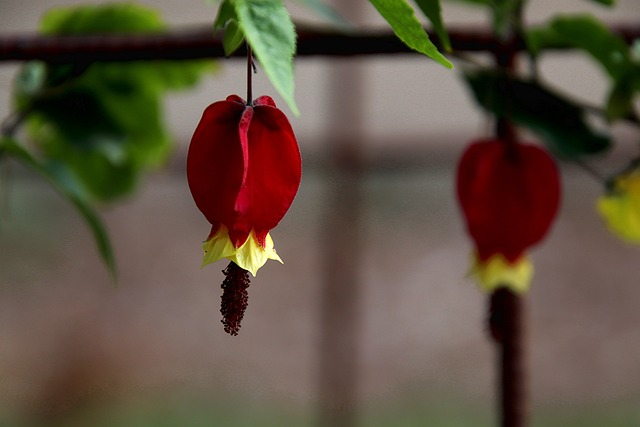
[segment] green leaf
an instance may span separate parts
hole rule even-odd
[[[445,50],[449,52],[451,51],[451,45],[450,40],[442,19],[441,13],[440,0],[415,0],[416,3],[431,22]]]
[[[621,37],[612,33],[606,26],[594,17],[589,15],[579,15],[571,17],[560,17],[553,20],[551,24],[552,28],[559,36],[573,45],[587,52],[602,65],[613,78],[616,79],[625,73],[630,63],[629,48]]]
[[[404,0],[369,0],[390,25],[397,37],[409,47],[428,56],[447,68],[453,68],[453,64],[446,59],[437,49],[430,40],[416,16],[412,7]]]
[[[156,10],[132,3],[107,3],[99,5],[91,5],[64,7],[52,9],[43,16],[41,23],[41,31],[46,34],[71,35],[93,33],[93,34],[118,32],[119,33],[129,33],[152,32],[166,29],[166,25],[164,24],[160,15]]]
[[[610,147],[610,138],[595,131],[588,125],[584,118],[585,113],[582,108],[534,82],[507,78],[505,75],[494,72],[479,72],[465,76],[478,103],[484,108],[498,117],[506,117],[536,133],[557,156],[569,159],[576,159],[584,155],[600,153]]]
[[[22,68],[15,81],[18,91],[26,96],[32,96],[36,94],[42,89],[45,84],[46,76],[47,78],[46,66],[43,62],[37,61],[28,61]]]
[[[488,6],[492,5],[495,0],[447,0],[450,2],[462,3],[478,5],[483,5]]]
[[[630,51],[631,58],[633,62],[637,65],[640,65],[640,38],[635,38],[631,46]]]
[[[509,37],[510,33],[514,28],[515,22],[518,18],[518,9],[522,7],[522,3],[526,0],[492,0],[491,5],[493,12],[493,22],[494,30],[501,38],[505,38]]]
[[[564,40],[549,26],[541,26],[537,27],[532,27],[525,32],[525,39],[529,53],[534,56],[539,56],[545,49],[554,48],[565,48],[571,46],[569,42]]]
[[[161,164],[169,153],[171,141],[161,118],[160,95],[155,84],[146,85],[139,81],[118,78],[116,64],[100,64],[106,66],[92,69],[67,88],[54,96],[44,97],[33,103],[28,122],[28,128],[39,146],[48,157],[66,165],[84,185],[85,190],[97,200],[108,201],[130,193],[134,189],[140,171]]]
[[[627,72],[616,80],[610,93],[607,100],[606,109],[607,118],[611,120],[634,117],[634,101],[636,96],[640,90],[640,64],[634,63]]]
[[[615,0],[589,0],[595,3],[602,4],[602,5],[611,6],[615,5]]]
[[[468,5],[487,7],[492,15],[494,32],[502,38],[507,37],[514,23],[514,19],[518,13],[518,10],[526,0],[448,0],[449,2],[464,3]]]
[[[223,29],[226,25],[228,21],[232,19],[237,20],[235,13],[234,7],[230,0],[225,0],[219,5],[218,13],[214,22],[214,29]]]
[[[212,61],[161,61],[105,62],[89,64],[46,64],[35,62],[24,67],[16,86],[15,101],[18,111],[28,111],[26,125],[37,146],[50,160],[64,165],[82,186],[84,191],[95,200],[109,201],[131,193],[143,171],[163,164],[171,150],[171,140],[162,116],[162,97],[167,90],[188,88],[197,83],[203,73],[213,69]],[[93,23],[103,32],[135,31],[156,31],[164,27],[155,12],[142,7],[128,4],[107,5],[52,10],[45,18],[43,28],[52,33],[90,34],[94,32]]]
[[[108,234],[99,216],[93,209],[79,190],[78,186],[70,175],[66,173],[62,167],[55,168],[51,166],[46,166],[36,159],[24,148],[14,140],[10,138],[2,138],[0,145],[5,152],[11,155],[25,166],[37,173],[47,180],[58,192],[72,204],[83,218],[89,227],[92,233],[99,253],[113,280],[115,280],[117,275],[114,255]]]
[[[224,32],[223,41],[223,46],[226,57],[230,55],[241,46],[244,41],[244,35],[242,31],[235,20],[230,20],[227,24]]]
[[[224,0],[220,5],[216,19],[214,23],[214,29],[224,29],[223,41],[223,48],[226,56],[229,56],[242,45],[244,39],[244,35],[238,24],[238,19],[233,4],[231,0]]]
[[[630,80],[625,79],[618,82],[611,91],[608,97],[606,107],[606,115],[609,120],[613,120],[621,118],[628,117],[633,111],[633,96],[634,94],[632,85]]]
[[[538,28],[528,33],[528,43],[534,53],[538,53],[546,47],[570,46],[578,48],[586,52],[605,68],[607,72],[614,80],[626,73],[630,65],[629,49],[622,38],[612,33],[607,27],[594,17],[586,14],[571,16],[562,16],[555,19],[546,27]]]
[[[305,6],[326,20],[334,25],[343,29],[350,29],[353,27],[351,23],[334,9],[321,0],[296,0],[296,2]]]
[[[239,24],[254,54],[260,63],[266,75],[295,115],[299,114],[294,97],[294,80],[293,59],[296,49],[296,33],[288,11],[281,0],[235,0],[234,4]]]

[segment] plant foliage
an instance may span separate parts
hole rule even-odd
[[[93,231],[100,254],[111,271],[116,271],[107,236],[98,217],[89,207],[95,202],[108,202],[130,194],[144,172],[163,163],[172,149],[171,138],[165,125],[162,110],[162,98],[167,91],[191,88],[201,76],[212,69],[212,61],[191,61],[178,63],[169,61],[134,62],[62,63],[29,62],[22,68],[15,83],[14,101],[18,114],[22,117],[32,144],[27,146],[11,139],[6,144],[6,152],[46,178],[68,198],[81,214]],[[46,34],[61,35],[110,34],[114,33],[135,34],[164,31],[166,26],[156,11],[131,3],[109,3],[104,5],[71,7],[51,10],[42,18],[41,31]]]

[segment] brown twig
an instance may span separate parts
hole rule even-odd
[[[59,36],[31,34],[0,35],[0,61],[12,61],[41,60],[49,62],[131,61],[136,60],[177,60],[225,57],[221,33],[214,33],[209,26],[198,28],[181,29],[158,34]],[[378,55],[415,53],[397,39],[391,31],[343,32],[306,26],[297,25],[298,41],[297,56],[333,56]],[[454,51],[471,52],[494,52],[498,49],[499,41],[491,32],[481,28],[463,29],[450,28],[449,34]],[[610,28],[629,42],[640,36],[640,25],[617,25]],[[525,50],[525,43],[520,37],[514,47],[518,51]],[[231,56],[238,57],[246,57],[246,48],[240,48]],[[430,36],[435,43],[439,44],[437,36],[429,31]]]

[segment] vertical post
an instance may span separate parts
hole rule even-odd
[[[498,355],[497,359],[499,372],[497,384],[499,389],[500,423],[501,427],[525,427],[528,423],[528,399],[526,381],[527,380],[525,362],[526,357],[525,300],[523,296],[515,294],[506,288],[502,288],[495,291],[490,298],[490,314],[489,321],[491,333],[496,345]]]
[[[320,300],[319,373],[319,427],[351,427],[356,425],[357,417],[359,373],[360,301],[361,287],[359,273],[360,232],[359,227],[361,189],[360,174],[356,166],[338,163],[331,173],[329,193],[326,198],[326,209],[322,227],[323,263],[323,281]]]
[[[524,313],[525,297],[514,293],[507,288],[499,288],[490,296],[489,321],[490,330],[498,352],[498,380],[500,415],[500,426],[505,427],[526,427],[528,423],[528,403],[527,380],[525,361],[526,351],[525,326],[526,318]],[[503,40],[495,54],[495,59],[498,66],[508,74],[514,71],[517,52],[516,46],[517,42],[515,31],[507,40]],[[499,117],[496,124],[496,136],[505,143],[511,145],[517,143],[517,134],[511,122],[505,117]],[[507,99],[506,110],[508,114],[509,107]]]
[[[328,121],[327,141],[329,153],[329,166],[326,182],[325,209],[321,233],[323,280],[320,303],[319,364],[318,380],[319,394],[319,407],[318,422],[320,427],[354,427],[357,421],[359,371],[360,303],[361,284],[359,275],[361,238],[360,222],[361,212],[361,147],[363,126],[363,65],[347,58],[333,61],[329,73],[329,96],[330,115]],[[347,4],[336,4],[350,16],[356,15],[361,8],[358,1]]]

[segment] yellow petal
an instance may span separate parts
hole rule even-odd
[[[236,250],[232,242],[229,237],[227,226],[221,225],[215,234],[206,241],[204,242],[203,247],[204,252],[205,252],[201,268],[208,264],[212,263],[224,258],[228,258],[234,254]]]
[[[469,275],[477,281],[481,290],[489,293],[494,291],[499,288],[506,288],[516,293],[523,293],[528,291],[533,275],[533,266],[528,257],[524,256],[520,257],[516,262],[510,263],[500,254],[494,255],[484,262],[480,260],[476,253],[473,257],[472,266]]]
[[[600,198],[597,203],[597,208],[600,214],[604,219],[610,231],[622,239],[632,243],[640,243],[640,171],[635,171],[617,178],[612,192]]]
[[[283,264],[283,262],[277,254],[275,250],[273,241],[269,233],[267,235],[265,241],[265,247],[261,247],[259,244],[254,231],[252,230],[248,238],[243,245],[237,248],[233,256],[228,258],[244,269],[250,271],[255,278],[257,270],[265,264],[268,259],[276,260]]]
[[[204,256],[202,266],[212,263],[224,258],[231,260],[240,267],[251,272],[254,277],[259,269],[270,259],[284,263],[277,254],[275,250],[273,241],[269,233],[265,239],[265,248],[259,245],[255,232],[252,230],[246,241],[240,247],[235,248],[229,237],[227,227],[221,225],[217,232],[203,243]]]

